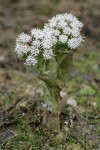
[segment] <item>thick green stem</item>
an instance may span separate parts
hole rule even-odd
[[[60,93],[59,88],[55,86],[56,87],[50,87],[47,85],[49,91],[51,96],[51,100],[53,105],[53,109],[49,116],[48,117],[47,123],[47,127],[52,129],[53,132],[60,132],[60,122],[59,115],[61,111],[61,101],[59,93]]]
[[[69,73],[72,66],[73,58],[72,57],[72,53],[65,53],[62,57],[59,53],[59,55],[57,55],[56,60],[58,64],[57,71],[57,75],[58,79],[64,82],[66,82],[69,78]]]
[[[61,101],[60,92],[63,88],[65,84],[68,79],[69,75],[69,71],[72,65],[72,55],[71,53],[67,53],[67,55],[65,52],[65,54],[61,56],[62,55],[57,55],[56,60],[58,64],[57,72],[57,76],[55,77],[54,75],[40,74],[37,76],[43,81],[44,81],[47,87],[50,94],[51,101],[53,105],[52,111],[50,112],[45,112],[43,119],[43,123],[50,129],[54,132],[60,132],[60,121],[59,116],[61,112]]]
[[[59,133],[60,131],[60,121],[59,114],[57,113],[51,112],[53,113],[51,113],[47,111],[45,111],[43,115],[43,124],[47,126],[47,128],[51,130],[55,133]]]
[[[61,111],[61,104],[60,93],[59,95],[60,91],[60,88],[58,86],[59,84],[57,80],[57,79],[54,78],[54,77],[43,74],[40,74],[38,77],[45,82],[49,92],[50,93],[51,101],[53,105],[52,111],[51,113],[45,112],[43,119],[43,123],[50,129],[54,132],[60,132],[60,122],[59,115]],[[58,83],[58,85],[56,84]]]

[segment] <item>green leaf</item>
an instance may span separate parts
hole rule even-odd
[[[39,56],[38,54],[38,58],[36,59],[38,59],[38,63],[36,67],[36,68],[38,72],[42,72],[45,71],[45,61],[41,53]]]
[[[46,71],[50,71],[51,67],[50,60],[45,60],[45,65],[46,69],[45,67]]]
[[[22,54],[24,55],[19,58],[23,61],[25,61],[26,60],[29,55],[30,54]]]
[[[94,95],[95,94],[95,90],[90,87],[87,87],[82,89],[78,92],[82,95]]]
[[[58,78],[64,81],[65,83],[69,78],[69,73],[71,69],[73,60],[72,55],[73,54],[65,54],[62,56],[63,57],[59,59],[58,57],[59,61],[58,62]]]

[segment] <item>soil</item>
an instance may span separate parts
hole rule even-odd
[[[91,150],[99,150],[100,148],[99,138],[100,128],[100,118],[99,114],[100,102],[100,59],[100,39],[100,22],[99,24],[100,16],[100,0],[40,0],[0,0],[0,148],[7,150]],[[80,19],[84,24],[83,33],[85,37],[85,42],[81,47],[79,51],[75,56],[74,61],[74,65],[71,77],[71,81],[68,82],[68,96],[74,98],[77,103],[77,109],[70,106],[67,107],[60,117],[61,121],[61,132],[59,136],[53,134],[41,125],[41,115],[39,115],[36,107],[41,100],[41,97],[44,91],[44,85],[42,82],[35,78],[35,76],[30,69],[25,67],[21,61],[18,58],[14,50],[16,37],[23,32],[29,33],[32,27],[42,28],[44,23],[50,18],[54,15],[65,12],[72,13]],[[37,101],[38,103],[34,103]]]

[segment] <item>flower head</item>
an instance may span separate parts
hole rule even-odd
[[[20,43],[16,43],[15,49],[16,53],[20,56],[24,56],[23,55],[28,53],[29,51],[30,53],[31,47],[28,45],[27,45]]]
[[[66,45],[67,50],[66,51],[71,49],[72,50],[76,49],[83,41],[83,38],[81,34],[81,30],[83,26],[83,25],[76,17],[71,14],[63,13],[65,14],[61,14],[57,15],[49,20],[48,19],[48,23],[44,24],[44,26],[43,30],[33,28],[31,31],[31,35],[26,34],[24,33],[20,34],[16,40],[16,45],[15,50],[18,54],[18,55],[22,57],[25,53],[27,57],[25,64],[28,65],[33,65],[33,66],[37,64],[39,60],[38,57],[41,54],[42,59],[52,59],[52,56],[55,56],[55,47],[61,43],[65,45]]]
[[[30,37],[27,33],[26,35],[24,32],[20,34],[16,40],[16,42],[20,42],[24,44],[30,42],[32,40],[31,35]]]
[[[30,66],[31,64],[33,66],[37,64],[37,61],[35,57],[30,55],[29,57],[28,55],[28,59],[27,57],[25,64]]]
[[[53,50],[51,49],[48,49],[44,50],[44,51],[43,55],[44,59],[51,59],[53,55]]]
[[[68,38],[66,35],[60,35],[59,37],[59,41],[64,44],[67,42]]]
[[[68,41],[68,46],[72,49],[74,49],[78,47],[81,43],[83,41],[82,36],[77,37],[73,38]]]
[[[44,36],[43,32],[41,31],[43,30],[33,28],[31,31],[32,38],[33,36],[35,39],[39,39],[42,40]]]

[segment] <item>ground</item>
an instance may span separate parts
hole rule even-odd
[[[99,35],[100,31],[99,24],[99,4],[100,4],[99,0],[94,1],[92,0],[83,0],[85,1],[77,0],[36,0],[38,1],[32,0],[29,1],[25,0],[1,0],[0,3],[0,70],[0,148],[7,150],[99,150],[100,148],[99,139],[100,127],[100,117],[99,113],[100,103],[100,66]],[[59,135],[55,135],[42,126],[41,121],[42,117],[36,108],[35,103],[40,101],[44,90],[44,84],[39,80],[38,80],[30,69],[25,67],[22,62],[20,62],[17,56],[14,51],[15,40],[18,34],[22,32],[29,32],[32,27],[37,27],[42,28],[44,22],[46,22],[49,18],[58,13],[62,13],[67,11],[72,13],[78,17],[84,24],[83,34],[85,35],[85,42],[75,54],[73,64],[73,68],[71,72],[71,79],[66,83],[68,96],[69,98],[71,97],[77,102],[77,106],[74,108],[68,105],[63,112],[60,117],[61,121],[61,132]]]

